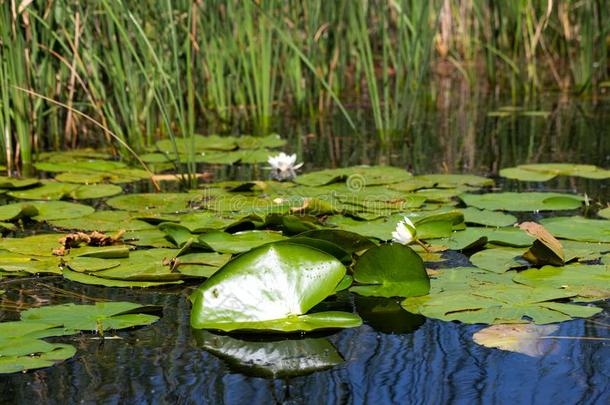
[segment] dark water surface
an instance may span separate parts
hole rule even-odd
[[[563,322],[554,335],[576,338],[543,340],[540,349],[546,354],[538,358],[479,346],[472,341],[472,334],[483,326],[442,322],[402,312],[395,301],[364,298],[344,293],[325,306],[356,311],[366,320],[363,326],[334,333],[292,337],[283,340],[255,337],[213,335],[190,329],[188,294],[194,286],[179,289],[135,290],[86,286],[52,277],[0,283],[10,300],[30,304],[47,300],[51,303],[74,302],[91,303],[91,298],[120,300],[159,305],[163,308],[162,320],[148,327],[115,333],[120,339],[97,340],[90,334],[55,339],[76,345],[77,356],[55,367],[25,373],[0,376],[0,404],[76,403],[143,404],[179,403],[240,404],[446,404],[610,404],[610,346],[607,341],[577,339],[581,337],[610,338],[610,315],[606,301],[604,312],[591,319]],[[455,101],[444,109],[423,116],[419,124],[399,136],[399,141],[383,149],[374,137],[345,137],[341,120],[323,130],[314,123],[286,126],[284,133],[290,140],[289,148],[305,159],[305,170],[321,167],[384,163],[405,167],[417,173],[448,171],[495,175],[500,168],[527,162],[575,162],[610,167],[610,102],[602,100],[598,103],[549,99],[538,108],[550,112],[547,118],[518,115],[500,118],[487,115],[498,105],[473,106]],[[305,375],[269,376],[269,369],[281,365],[273,358],[287,344],[314,351],[321,359],[342,356],[341,364]],[[607,203],[610,195],[607,182],[561,178],[542,185],[501,182],[502,189],[538,189],[580,192]],[[216,178],[249,178],[263,174],[251,168],[216,168]],[[17,312],[0,309],[0,321],[16,319]],[[454,264],[466,259],[457,256],[449,258]],[[264,368],[255,364],[270,358]]]

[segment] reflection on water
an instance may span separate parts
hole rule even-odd
[[[477,346],[471,335],[482,327],[429,320],[402,311],[396,301],[343,295],[326,306],[357,310],[366,322],[362,327],[319,336],[269,342],[190,330],[187,290],[124,290],[80,285],[55,279],[46,282],[86,296],[160,305],[165,309],[161,321],[149,327],[118,333],[122,340],[92,340],[90,334],[57,339],[75,344],[78,356],[54,368],[0,377],[0,402],[9,404],[52,403],[196,403],[224,404],[293,403],[402,404],[406,403],[593,404],[610,404],[610,345],[603,341],[568,339],[553,341],[549,355],[539,358]],[[488,114],[502,106],[499,102],[482,98],[468,89],[459,89],[457,95],[438,103],[436,112],[419,111],[413,126],[398,134],[395,144],[382,148],[374,136],[354,136],[340,119],[329,124],[280,122],[281,133],[290,139],[289,149],[303,157],[306,170],[322,167],[385,163],[408,168],[416,173],[451,171],[497,175],[499,168],[527,162],[566,161],[610,166],[610,101],[568,101],[551,98],[535,106],[537,111],[548,111],[548,116],[513,113],[503,116]],[[12,301],[39,302],[49,298],[53,303],[76,302],[74,297],[52,291],[35,280],[11,283],[9,297]],[[610,318],[607,311],[590,320],[577,320],[562,324],[556,335],[610,338]],[[610,200],[608,182],[561,178],[545,184],[544,188],[585,192],[604,201]],[[216,177],[246,179],[266,175],[259,168],[247,167],[216,168]],[[506,182],[502,185],[508,189],[535,188],[541,185]],[[360,115],[363,133],[371,132],[366,113]],[[307,375],[293,376],[295,366],[307,365]],[[15,319],[15,312],[0,310],[0,320]]]
[[[62,287],[91,297],[121,299],[164,306],[162,320],[149,327],[118,333],[122,340],[92,340],[88,334],[65,339],[78,347],[78,356],[60,365],[48,369],[0,377],[0,403],[193,403],[227,404],[290,403],[466,403],[602,404],[610,401],[610,347],[606,341],[556,340],[547,356],[539,358],[477,346],[472,340],[472,334],[482,327],[429,320],[403,313],[398,315],[405,324],[377,322],[397,310],[394,301],[356,297],[354,305],[366,320],[362,327],[306,339],[298,338],[268,342],[260,339],[218,335],[191,329],[188,321],[189,306],[185,293],[117,290],[61,283]],[[591,320],[570,321],[561,325],[556,335],[609,337],[610,318],[607,311]],[[308,365],[307,375],[291,377],[296,363]],[[343,308],[350,298],[347,294],[338,304]]]

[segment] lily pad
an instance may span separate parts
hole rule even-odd
[[[361,319],[355,314],[334,311],[303,315],[309,310],[334,292],[336,287],[346,273],[345,267],[335,258],[318,250],[300,245],[292,245],[284,243],[266,245],[239,256],[230,262],[201,285],[191,296],[193,307],[191,315],[191,325],[197,329],[219,329],[224,331],[262,329],[286,332],[307,331],[323,328],[355,327],[361,324]]]
[[[476,187],[487,187],[495,185],[493,179],[480,176],[464,174],[429,174],[417,176],[413,180],[432,183],[432,187],[443,188],[453,188],[464,185]]]
[[[422,260],[419,255],[410,248],[403,245],[393,243],[370,248],[358,259],[354,267],[353,278],[359,285],[352,286],[350,290],[363,296],[402,297],[424,295],[428,293],[430,288],[430,282]]]
[[[597,213],[598,216],[608,219],[610,219],[610,207],[605,207],[607,208],[600,209]]]
[[[540,221],[545,228],[555,236],[559,238],[581,241],[596,242],[600,242],[605,243],[610,242],[610,221],[606,220],[589,219],[577,216],[570,217],[562,217],[546,218]]]
[[[132,194],[115,197],[108,200],[106,204],[118,210],[135,211],[142,213],[147,212],[170,213],[185,211],[190,210],[190,201],[196,197],[192,194],[186,193],[145,193],[141,194]]]
[[[40,186],[25,190],[12,191],[8,193],[12,197],[20,199],[35,200],[60,200],[65,198],[78,199],[97,199],[116,195],[122,193],[122,188],[115,185],[77,185],[69,183],[51,182],[47,182]]]
[[[511,269],[527,267],[527,263],[524,259],[518,260],[527,250],[516,248],[495,248],[491,249],[486,249],[476,253],[470,257],[470,262],[477,267],[490,271],[498,273],[502,273]]]
[[[405,181],[411,178],[411,174],[405,170],[396,167],[384,166],[359,166],[347,168],[322,170],[315,172],[311,172],[296,178],[295,182],[303,185],[316,187],[338,182],[342,182],[347,181],[347,186],[353,190],[360,190],[367,186],[390,184]]]
[[[595,265],[572,264],[559,267],[549,266],[545,266],[539,269],[531,269],[520,272],[513,277],[513,281],[533,287],[539,286],[557,288],[559,289],[569,291],[579,296],[573,299],[583,298],[586,300],[598,300],[610,298],[610,268],[605,265]]]
[[[467,223],[475,224],[492,227],[502,227],[509,226],[517,222],[517,218],[515,216],[505,213],[487,210],[481,210],[471,207],[459,210],[464,214],[464,221]]]
[[[157,316],[140,313],[145,307],[141,305],[127,302],[98,302],[93,305],[88,305],[66,304],[40,307],[28,309],[20,314],[23,321],[52,323],[53,324],[62,325],[64,329],[75,331],[96,331],[103,334],[104,331],[128,328],[136,326],[148,325],[155,322],[159,319]]]
[[[53,226],[58,228],[75,230],[88,231],[111,232],[120,230],[131,231],[136,231],[153,230],[155,227],[143,221],[134,219],[134,214],[126,211],[97,211],[85,216],[76,218],[57,220],[49,220],[48,222]]]
[[[19,179],[10,177],[0,176],[0,189],[21,189],[31,187],[39,184],[40,181],[38,179],[30,178]]]
[[[56,233],[54,234],[46,234],[36,235],[20,238],[4,238],[0,239],[0,249],[4,249],[8,251],[28,256],[53,256],[53,250],[60,246],[59,239],[64,235]]]
[[[610,178],[610,170],[606,170],[592,165],[561,163],[551,163],[547,164],[532,164],[522,165],[512,168],[502,169],[499,174],[504,177],[526,181],[547,181],[559,175],[584,177],[590,179],[605,179]]]
[[[583,198],[575,195],[558,193],[530,192],[525,192],[521,193],[515,192],[504,192],[502,193],[474,194],[463,194],[459,197],[468,205],[482,209],[495,210],[518,211],[542,211],[571,210],[576,209],[581,207]]]
[[[84,284],[92,285],[96,285],[108,287],[142,288],[147,288],[173,284],[180,284],[184,282],[182,280],[174,281],[164,281],[160,282],[144,281],[136,281],[111,279],[99,277],[85,273],[80,273],[64,268],[62,272],[65,279]]]
[[[420,297],[409,297],[403,301],[402,306],[408,311],[421,314],[428,317],[449,321],[460,321],[466,323],[481,323],[490,324],[513,323],[525,323],[530,320],[537,324],[545,324],[565,321],[575,318],[584,318],[592,316],[600,312],[601,308],[554,302],[554,301],[573,297],[576,293],[545,287],[531,287],[516,284],[491,286],[473,291],[447,291]]]

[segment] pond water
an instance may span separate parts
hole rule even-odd
[[[0,289],[8,290],[3,300],[25,304],[75,302],[90,303],[92,299],[121,300],[162,306],[162,319],[149,327],[111,333],[119,338],[100,340],[90,333],[52,340],[76,345],[78,355],[56,366],[44,369],[0,376],[0,403],[15,404],[44,403],[173,403],[254,404],[263,403],[310,404],[331,403],[360,404],[412,403],[433,404],[453,403],[542,404],[610,404],[610,343],[592,338],[610,338],[610,314],[608,302],[601,304],[604,311],[592,318],[561,323],[555,335],[567,338],[542,340],[539,344],[543,356],[537,357],[478,346],[471,336],[483,326],[429,319],[403,311],[395,299],[367,298],[344,292],[322,304],[326,308],[358,312],[365,322],[363,326],[330,333],[291,335],[287,337],[216,335],[190,329],[190,304],[186,298],[198,284],[178,288],[128,289],[87,286],[53,276],[2,281]],[[500,168],[527,162],[571,162],[610,167],[610,102],[601,100],[597,104],[573,102],[566,105],[549,101],[551,118],[513,114],[506,118],[487,114],[497,107],[448,109],[423,118],[416,131],[387,148],[379,147],[375,137],[340,136],[346,130],[341,120],[313,136],[311,125],[286,125],[285,136],[290,140],[289,147],[306,161],[305,171],[332,166],[385,163],[407,168],[418,174],[448,170],[495,176]],[[610,201],[608,182],[561,177],[545,184],[498,181],[502,190],[546,190],[584,193],[603,202]],[[293,342],[300,348],[294,362],[312,351],[321,357],[341,355],[341,364],[297,376],[277,362],[285,349],[282,342]],[[248,167],[214,167],[216,178],[246,179],[265,174]],[[1,321],[18,319],[15,309],[0,309]],[[465,256],[448,254],[450,264],[464,265]]]

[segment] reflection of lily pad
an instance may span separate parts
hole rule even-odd
[[[281,243],[266,245],[237,257],[226,265],[200,286],[191,297],[193,304],[190,324],[197,329],[217,329],[228,331],[243,329],[266,329],[287,332],[300,330],[307,331],[322,328],[349,327],[358,326],[361,322],[360,318],[354,314],[339,312],[326,312],[302,315],[334,292],[335,288],[345,275],[346,269],[337,259],[325,253],[305,246]]]
[[[394,333],[398,334],[411,333],[424,324],[425,320],[423,316],[410,313],[404,310],[395,299],[379,297],[368,297],[357,295],[355,298],[355,303],[358,314],[363,318],[364,322],[376,330],[385,333]]]
[[[205,331],[195,331],[194,334],[198,345],[213,354],[227,361],[230,366],[236,371],[255,376],[273,378],[298,376],[330,368],[342,363],[343,359],[334,346],[326,338],[312,338],[257,342],[241,340],[228,336],[218,335]]]

